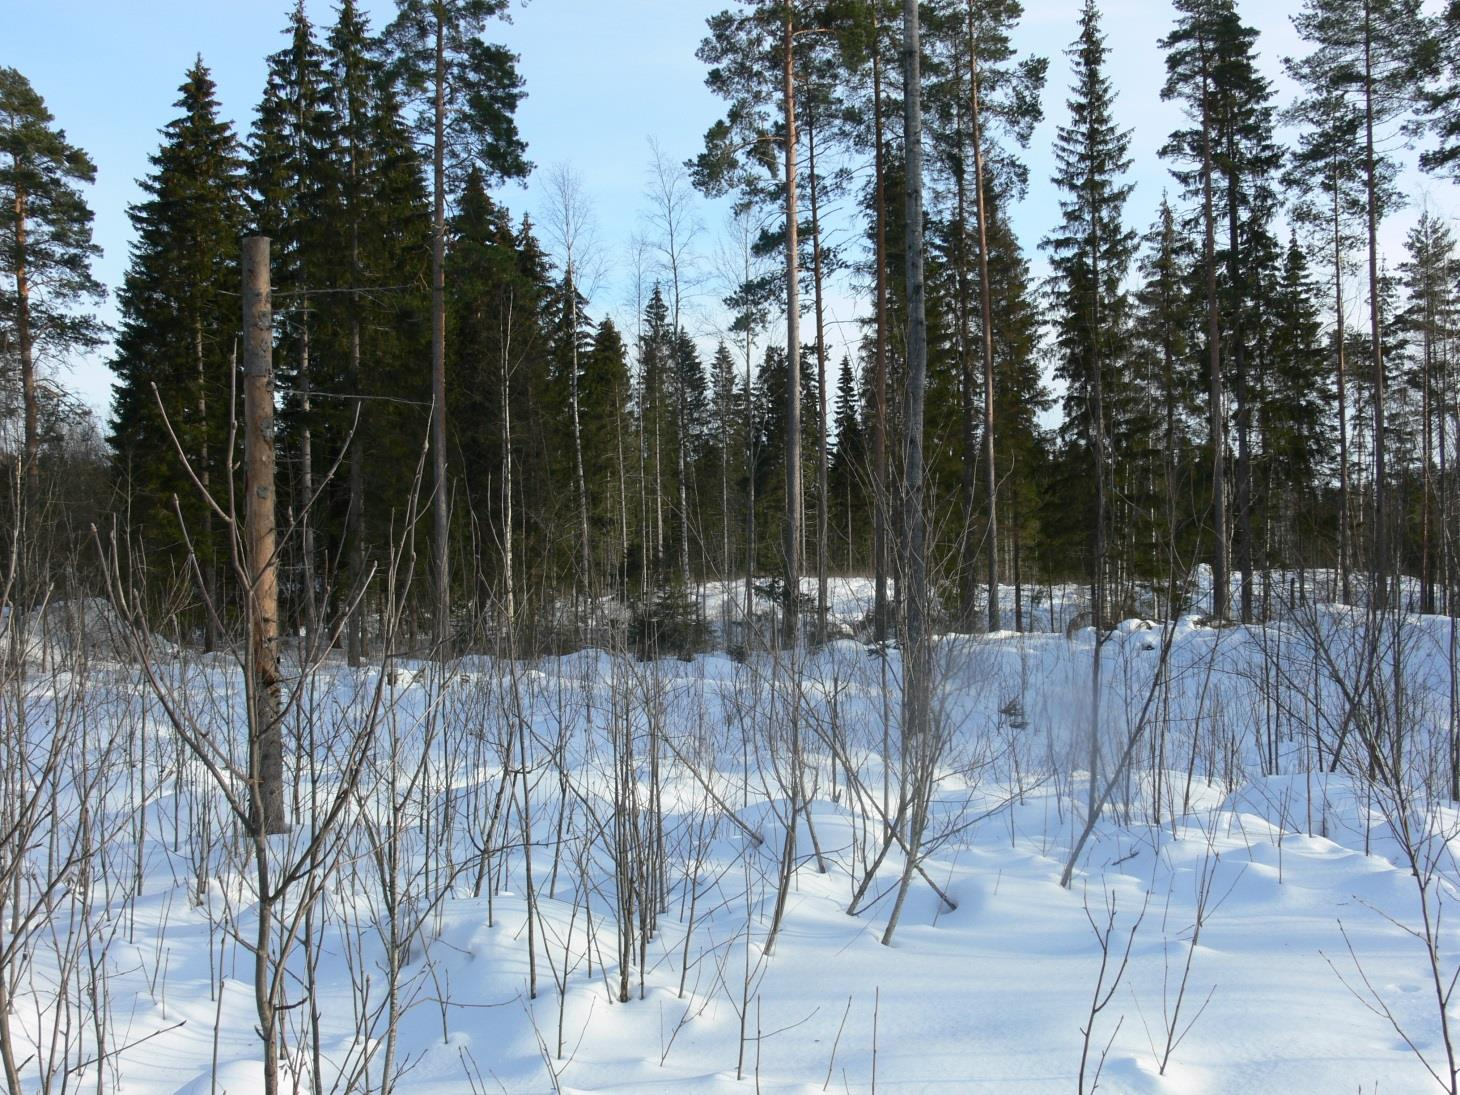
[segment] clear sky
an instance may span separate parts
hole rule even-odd
[[[105,253],[96,273],[111,288],[122,281],[131,235],[125,207],[141,195],[134,181],[145,174],[162,125],[173,117],[178,83],[199,52],[213,71],[225,112],[245,133],[264,82],[264,56],[280,47],[288,0],[0,0],[0,64],[14,65],[30,78],[69,137],[91,154],[98,167],[98,182],[89,196],[96,215],[95,236]],[[611,271],[626,266],[627,240],[642,230],[650,135],[678,162],[692,154],[721,107],[703,86],[703,67],[694,57],[708,14],[726,5],[720,0],[515,0],[510,25],[496,24],[491,36],[519,52],[527,93],[518,121],[539,169],[570,162],[594,207],[601,249]],[[1165,72],[1156,40],[1170,28],[1171,12],[1165,0],[1107,0],[1103,7],[1120,120],[1133,130],[1135,192],[1128,207],[1128,221],[1142,232],[1152,220],[1162,189],[1172,184],[1155,151],[1180,119],[1176,107],[1158,99]],[[1069,69],[1062,52],[1076,32],[1077,0],[1025,0],[1028,12],[1017,43],[1051,58],[1044,122],[1030,148],[1031,194],[1012,216],[1022,242],[1039,269],[1036,244],[1058,219],[1057,197],[1048,183],[1054,127],[1064,118]],[[1304,51],[1289,22],[1298,0],[1246,1],[1242,15],[1262,32],[1259,49],[1285,103],[1294,90],[1280,74],[1279,57]],[[1405,179],[1412,206],[1385,228],[1391,263],[1397,262],[1403,233],[1421,202],[1448,216],[1460,211],[1456,188],[1409,171]],[[101,411],[108,406],[110,375],[101,355],[74,363],[68,383]],[[508,187],[499,195],[512,209],[542,219],[544,170],[525,186]],[[704,206],[698,247],[709,267],[724,209]],[[621,312],[627,296],[622,278],[609,274],[593,310]],[[713,330],[716,292],[708,283],[692,307],[692,329]],[[390,20],[393,0],[366,0],[377,29]],[[310,0],[309,10],[317,25],[333,21],[333,2]],[[832,303],[836,316],[847,319],[857,304],[845,289]]]

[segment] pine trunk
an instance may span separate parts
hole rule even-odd
[[[786,349],[785,459],[786,463],[785,604],[782,623],[783,641],[788,647],[795,645],[798,632],[802,496],[801,473],[800,366],[797,174],[797,130],[795,112],[793,6],[786,3],[783,20],[783,76],[784,166],[786,233],[787,344]]]

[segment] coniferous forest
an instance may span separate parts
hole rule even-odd
[[[1166,0],[1149,8],[1179,126],[1159,136],[1165,191],[1137,188],[1122,71],[1095,0],[1068,6],[1063,67],[1026,49],[1020,0],[741,0],[707,19],[695,61],[721,115],[684,153],[651,141],[640,224],[604,224],[594,205],[594,164],[534,164],[521,58],[504,44],[510,0],[295,1],[286,12],[251,114],[231,121],[203,56],[184,71],[139,185],[123,279],[101,284],[90,194],[99,169],[20,66],[0,69],[0,1067],[9,1092],[761,1090],[1133,1091],[1458,1091],[1460,830],[1460,243],[1425,187],[1460,182],[1460,2],[1290,0],[1298,52],[1275,57],[1236,0]],[[114,382],[104,415],[67,386],[67,364],[105,359]],[[1019,209],[1049,209],[1047,234],[1021,237]]]

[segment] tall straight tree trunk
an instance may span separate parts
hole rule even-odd
[[[447,433],[445,355],[445,95],[446,87],[444,25],[438,16],[435,29],[434,126],[432,158],[433,192],[431,359],[432,393],[431,443],[433,459],[433,511],[434,521],[433,564],[436,599],[435,639],[439,656],[446,656],[450,634],[449,543],[449,499],[446,450]]]
[[[1092,286],[1090,317],[1090,330],[1093,362],[1091,369],[1091,436],[1095,467],[1096,516],[1093,537],[1093,556],[1091,600],[1094,631],[1094,647],[1092,659],[1088,760],[1089,772],[1088,809],[1092,815],[1097,806],[1102,690],[1102,654],[1107,624],[1108,487],[1103,396],[1103,332],[1101,328],[1100,295],[1101,266],[1098,209],[1091,208],[1091,250]]]
[[[316,586],[315,559],[316,544],[311,503],[315,490],[312,455],[310,349],[308,318],[302,323],[298,370],[302,427],[300,431],[300,482],[303,494],[300,516],[300,529],[305,611],[305,649],[312,658],[321,623]]]
[[[1333,250],[1336,324],[1335,333],[1337,384],[1339,463],[1338,564],[1342,604],[1352,604],[1351,571],[1350,488],[1348,442],[1345,310],[1344,305],[1342,252],[1338,186],[1336,164],[1333,194]]]
[[[591,603],[595,585],[591,571],[591,550],[586,479],[584,466],[580,416],[578,314],[577,293],[571,241],[567,249],[567,278],[569,289],[571,360],[570,397],[574,452],[574,474],[579,513],[580,562],[585,606]]]
[[[245,481],[249,616],[248,690],[250,706],[249,773],[253,812],[253,836],[284,833],[289,829],[283,779],[283,732],[280,707],[278,580],[276,529],[274,394],[272,371],[272,310],[269,263],[270,241],[265,237],[249,237],[243,241],[243,289],[245,460]]]
[[[1240,614],[1243,622],[1251,622],[1253,614],[1253,545],[1251,515],[1250,408],[1246,351],[1243,333],[1243,310],[1245,306],[1244,280],[1240,252],[1240,234],[1237,181],[1234,172],[1229,170],[1227,178],[1228,264],[1229,290],[1232,295],[1232,310],[1230,342],[1236,382],[1235,409],[1237,439],[1236,472],[1236,494],[1238,557],[1237,563],[1240,574]],[[1228,164],[1235,158],[1228,133]]]
[[[22,464],[24,485],[23,511],[28,516],[29,507],[37,498],[39,444],[38,395],[34,364],[34,353],[30,314],[30,294],[28,258],[27,192],[17,186],[14,202],[16,309],[17,346],[21,372],[24,423]]]
[[[971,632],[975,625],[978,585],[977,566],[979,545],[974,533],[977,507],[976,486],[978,459],[975,402],[975,383],[969,301],[972,294],[968,272],[971,256],[967,194],[967,159],[958,155],[953,170],[958,231],[954,238],[956,276],[955,297],[962,458],[960,472],[963,523],[959,538],[960,629]],[[964,104],[961,97],[954,97],[955,132],[962,133]],[[959,61],[955,56],[955,83],[962,82]],[[972,38],[970,34],[969,46],[972,53]]]
[[[199,562],[207,604],[205,610],[204,652],[211,653],[216,649],[221,639],[218,626],[219,614],[216,557],[213,541],[214,522],[211,508],[205,505],[203,511],[204,525],[202,543],[203,558]],[[211,475],[209,461],[208,412],[203,334],[201,319],[195,316],[193,323],[193,352],[195,373],[198,386],[196,405],[199,426],[197,459],[199,480],[205,492],[211,491]],[[230,384],[233,378],[230,369]]]
[[[349,481],[348,526],[352,596],[357,596],[365,580],[366,564],[365,538],[364,441],[362,430],[365,411],[363,402],[359,400],[349,459]],[[366,630],[367,606],[361,600],[350,617],[347,659],[350,666],[359,667],[367,653]],[[357,294],[350,319],[349,364],[351,388],[356,397],[362,395],[361,360],[361,326]],[[358,230],[352,239],[352,277],[358,286]]]
[[[719,409],[721,505],[720,515],[721,537],[721,550],[719,562],[719,574],[728,592],[732,564],[730,525],[730,495],[729,478],[730,430],[733,407],[733,389],[731,395]]]
[[[987,627],[990,632],[999,630],[1001,625],[998,586],[998,559],[997,476],[995,461],[995,405],[991,285],[989,279],[988,243],[984,161],[982,145],[981,87],[977,57],[972,45],[975,32],[973,6],[971,2],[968,9],[971,67],[970,101],[975,173],[975,207],[978,231],[979,287],[981,310],[983,381],[983,430],[986,498],[987,502],[986,554],[987,576]]]
[[[888,592],[889,495],[887,453],[887,344],[888,312],[885,163],[880,27],[876,24],[874,7],[874,37],[872,54],[874,138],[874,196],[876,227],[875,281],[876,289],[875,342],[873,388],[873,456],[872,479],[873,506],[874,638],[881,643],[889,638],[890,612]]]
[[[907,375],[904,434],[904,500],[902,580],[907,588],[903,598],[907,643],[905,655],[904,734],[911,740],[923,741],[928,730],[929,638],[927,618],[926,531],[923,438],[927,356],[923,232],[922,127],[920,83],[920,32],[917,0],[903,0],[903,60],[905,79],[904,123],[906,170],[906,219]]]
[[[754,633],[754,577],[757,559],[756,496],[756,460],[754,399],[753,394],[753,334],[748,323],[745,334],[746,392],[746,424],[745,447],[747,473],[746,508],[746,540],[745,544],[746,570],[744,582],[744,618],[746,629],[746,650],[751,650]],[[747,275],[749,270],[749,261],[747,257]]]
[[[829,481],[826,352],[824,328],[823,266],[819,211],[819,186],[816,166],[815,119],[814,114],[808,120],[808,160],[812,239],[813,278],[818,395],[817,536],[817,606],[816,637],[818,642],[825,641],[828,610],[828,541]]]
[[[1433,301],[1433,289],[1426,287],[1425,326],[1423,336],[1422,418],[1421,521],[1421,563],[1420,567],[1421,597],[1420,612],[1433,615],[1435,609],[1433,552],[1431,543],[1432,503],[1433,484],[1432,471],[1434,445],[1433,414],[1434,331],[1438,316]]]
[[[797,129],[795,113],[794,39],[793,6],[789,1],[784,5],[783,28],[783,93],[785,210],[786,214],[787,370],[785,416],[786,503],[785,558],[785,609],[783,617],[783,640],[787,646],[794,646],[798,632],[802,496],[801,473],[800,367],[797,175]]]
[[[676,417],[677,421],[676,438],[676,464],[679,524],[679,568],[682,587],[688,592],[691,587],[691,577],[689,548],[690,540],[688,509],[686,443],[687,419],[682,379],[678,377],[676,368],[675,385]],[[675,348],[678,353],[678,340],[676,327]]]
[[[501,447],[503,471],[501,548],[503,569],[503,615],[508,649],[512,649],[516,632],[515,576],[513,547],[514,529],[514,472],[513,465],[510,379],[510,338],[512,327],[512,304],[509,300],[504,328],[504,338],[501,353],[500,372],[502,411],[502,430]]]
[[[906,639],[903,650],[903,736],[904,800],[899,815],[908,818],[905,859],[898,890],[881,942],[890,945],[903,908],[920,851],[926,821],[933,748],[930,713],[931,687],[931,642],[927,627],[924,490],[923,477],[923,418],[927,356],[923,239],[922,125],[920,83],[920,36],[918,0],[903,0],[904,125],[906,168],[907,385],[905,402],[904,449],[905,462],[903,547],[901,573]]]
[[[352,668],[361,665],[366,653],[366,623],[368,608],[362,594],[366,563],[365,538],[364,444],[363,429],[366,415],[361,367],[362,345],[361,301],[359,152],[356,142],[358,107],[352,95],[348,100],[350,114],[347,144],[350,222],[349,252],[350,288],[348,371],[350,394],[355,397],[355,415],[349,453],[347,531],[351,585],[349,596],[356,599],[347,630],[347,662]]]
[[[1374,520],[1371,596],[1376,607],[1387,607],[1390,572],[1390,539],[1386,464],[1385,413],[1386,386],[1381,336],[1382,316],[1377,237],[1378,219],[1374,124],[1372,54],[1372,7],[1367,1],[1364,6],[1365,175],[1370,317],[1373,377]]]
[[[1213,160],[1211,146],[1210,94],[1209,76],[1205,66],[1209,63],[1203,54],[1202,128],[1204,251],[1208,319],[1209,393],[1209,428],[1212,451],[1213,499],[1213,617],[1224,620],[1229,614],[1229,539],[1228,535],[1225,460],[1226,435],[1223,411],[1224,393],[1221,352],[1221,328],[1216,275],[1214,198],[1213,193]]]

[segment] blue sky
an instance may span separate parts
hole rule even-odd
[[[610,270],[593,311],[622,313],[629,295],[622,275],[631,234],[642,231],[649,136],[655,136],[673,161],[692,155],[720,107],[703,85],[703,66],[693,57],[708,15],[726,4],[720,0],[517,0],[510,25],[498,24],[491,35],[519,52],[528,95],[518,116],[531,158],[541,169],[565,162],[574,166],[594,209],[600,248]],[[140,196],[134,181],[145,174],[187,66],[200,52],[213,71],[225,112],[245,133],[264,80],[264,56],[280,47],[288,0],[0,0],[7,35],[0,45],[0,63],[16,66],[30,78],[69,137],[92,155],[100,173],[89,198],[96,215],[95,235],[106,252],[96,271],[109,288],[120,284],[131,235],[125,207]],[[1158,99],[1165,68],[1155,41],[1170,28],[1170,6],[1158,0],[1109,0],[1103,6],[1120,119],[1133,130],[1134,191],[1127,218],[1140,231],[1149,224],[1169,175],[1154,153],[1180,118],[1175,107]],[[1079,5],[1075,0],[1031,0],[1018,44],[1051,57],[1044,122],[1030,147],[1031,192],[1012,216],[1025,248],[1039,267],[1036,244],[1058,218],[1055,192],[1048,186],[1054,125],[1063,120],[1068,71],[1062,51],[1074,35]],[[1303,50],[1288,20],[1297,3],[1245,3],[1242,12],[1260,30],[1263,59],[1285,102],[1293,90],[1280,75],[1279,57]],[[1385,228],[1392,258],[1421,201],[1446,215],[1460,212],[1455,187],[1411,172],[1405,178],[1412,206]],[[107,407],[110,378],[103,353],[73,365],[67,382],[101,411]],[[500,195],[515,210],[543,219],[545,170],[523,187],[514,185]],[[703,230],[696,242],[708,275],[725,211],[706,205],[698,211]],[[690,304],[692,329],[713,332],[718,291],[709,279]],[[858,304],[844,287],[831,304],[836,317],[848,319]],[[367,0],[377,28],[394,12],[393,0]],[[311,0],[310,12],[317,24],[333,21],[333,3]]]

